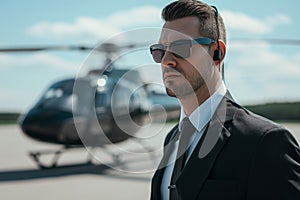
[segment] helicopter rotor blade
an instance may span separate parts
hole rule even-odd
[[[0,53],[5,53],[5,52],[9,53],[20,52],[26,52],[47,51],[89,51],[93,50],[110,54],[119,52],[122,49],[129,49],[147,47],[150,45],[147,43],[135,43],[137,44],[132,43],[123,45],[117,45],[114,43],[103,43],[98,46],[94,46],[72,45],[43,46],[37,47],[39,46],[32,47],[28,46],[12,47],[0,47]],[[235,41],[239,41],[251,43],[258,43],[262,41],[273,44],[278,45],[291,45],[300,46],[300,40],[296,39],[281,39],[275,38],[277,39],[263,38],[264,39],[258,38],[232,38],[231,40]]]
[[[23,46],[25,47],[14,47],[0,48],[0,53],[3,52],[11,53],[16,52],[28,52],[45,51],[68,51],[77,50],[81,51],[90,50],[94,49],[92,47],[84,46],[50,46],[32,47],[27,47]]]
[[[93,50],[101,52],[110,54],[111,53],[116,53],[123,49],[130,49],[149,46],[150,45],[145,43],[141,44],[140,43],[134,44],[132,43],[124,45],[117,45],[114,43],[106,42],[108,43],[103,43],[97,46],[91,46],[93,45],[88,46],[80,45],[60,45],[46,46],[48,45],[42,46],[22,46],[16,47],[18,46],[12,47],[0,47],[0,53],[7,53],[28,52],[49,51],[89,51]]]
[[[296,39],[290,39],[272,38],[233,38],[230,40],[236,41],[240,41],[244,43],[256,43],[256,44],[260,42],[266,42],[275,45],[287,45],[296,46],[300,46],[300,40]]]

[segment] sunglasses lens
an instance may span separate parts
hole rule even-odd
[[[170,52],[171,52],[178,58],[188,58],[190,55],[190,51],[191,43],[188,41],[179,41],[177,44],[177,42],[172,44],[171,46],[170,44]]]
[[[164,46],[159,44],[155,44],[157,45],[153,45],[150,47],[150,51],[154,60],[156,63],[160,63],[165,53]]]
[[[165,51],[163,50],[155,50],[153,51],[152,52],[152,56],[153,58],[156,63],[160,63],[165,53]]]
[[[179,40],[170,44],[168,51],[178,58],[186,58],[190,57],[191,53],[190,54],[192,44],[190,40]],[[157,63],[161,63],[163,56],[164,58],[165,52],[166,50],[164,45],[160,44],[155,44],[150,47],[150,51],[155,62]]]

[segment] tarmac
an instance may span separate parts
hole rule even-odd
[[[140,157],[126,153],[127,151],[120,153],[118,162],[110,161],[107,155],[103,157],[105,165],[96,158],[92,165],[86,162],[89,154],[86,148],[75,149],[65,153],[59,161],[57,168],[49,169],[40,169],[28,154],[32,151],[48,150],[61,148],[60,146],[34,141],[23,134],[17,125],[2,125],[0,128],[1,141],[0,139],[0,199],[19,200],[29,199],[34,200],[41,199],[45,200],[62,199],[66,200],[83,199],[96,200],[103,199],[149,199],[150,187],[151,178],[158,163],[161,155],[157,154],[153,160],[147,155]],[[140,144],[135,141],[126,141],[117,147],[125,149],[128,146],[138,152],[146,151]],[[151,141],[147,146],[156,149],[161,147],[165,136],[159,134],[155,141]],[[154,124],[155,127],[150,127],[150,129],[159,130],[160,133],[165,133],[172,128],[175,124],[167,124],[163,126]],[[50,163],[50,156],[45,156],[43,162]],[[149,132],[149,128],[147,129],[141,130],[145,132]],[[99,148],[97,151],[106,151]]]
[[[60,148],[59,146],[35,141],[25,136],[21,131],[17,125],[2,125],[0,128],[0,134],[1,138],[0,143],[0,199],[19,200],[27,199],[34,200],[41,199],[46,200],[61,199],[66,200],[83,199],[96,200],[103,199],[111,200],[118,199],[139,199],[149,199],[150,195],[150,182],[152,176],[161,156],[161,152],[157,151],[154,156],[150,157],[144,156],[140,157],[133,154],[127,149],[134,149],[138,152],[145,151],[145,148],[133,141],[126,142],[117,147],[127,150],[121,153],[120,152],[119,163],[109,159],[109,156],[103,157],[103,163],[96,160],[93,165],[86,163],[88,152],[85,148],[75,149],[63,155],[57,168],[49,169],[40,169],[27,154],[31,151],[47,150]],[[145,132],[153,132],[150,130],[160,130],[158,136],[152,141],[150,141],[147,147],[157,150],[161,148],[163,142],[164,134],[174,126],[174,124],[161,125],[157,124],[147,129],[141,130]],[[294,134],[299,142],[300,140],[300,124],[285,124]],[[48,157],[44,160],[49,162]]]

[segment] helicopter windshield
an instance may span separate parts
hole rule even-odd
[[[66,80],[58,82],[54,84],[48,89],[47,89],[42,97],[37,103],[35,106],[40,109],[45,109],[58,110],[70,112],[72,111],[72,103],[75,99],[76,101],[76,97],[73,93],[74,79],[68,79],[70,80]]]
[[[45,93],[43,97],[45,99],[59,98],[64,96],[68,96],[72,94],[73,90],[74,82],[73,80],[67,80],[69,81],[65,81],[59,82],[51,86]]]

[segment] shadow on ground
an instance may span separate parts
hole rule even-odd
[[[109,176],[110,177],[120,179],[130,179],[138,181],[149,181],[150,179],[146,177],[126,176],[112,174],[113,169],[105,165],[100,165],[92,164],[86,163],[88,164],[78,164],[74,165],[62,166],[46,169],[24,169],[18,170],[0,171],[0,182],[21,181],[31,180],[36,179],[41,179],[54,178],[66,176],[82,175],[89,174]]]

